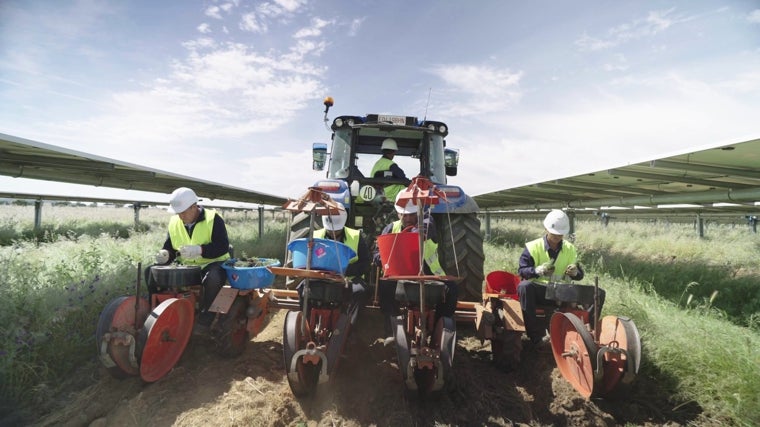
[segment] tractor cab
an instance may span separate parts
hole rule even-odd
[[[356,218],[371,216],[378,212],[391,214],[393,201],[386,197],[384,187],[394,184],[405,185],[409,182],[389,177],[372,177],[371,173],[374,163],[383,156],[381,147],[384,140],[391,137],[398,146],[393,160],[404,172],[408,180],[418,175],[426,177],[436,184],[446,184],[447,176],[456,175],[458,163],[458,150],[446,148],[447,124],[435,121],[419,121],[416,117],[375,114],[364,116],[340,116],[334,119],[331,126],[333,132],[331,150],[327,152],[327,143],[313,143],[313,170],[323,170],[327,166],[327,179],[316,184],[346,206],[354,207],[355,211],[349,220],[350,225],[358,226]]]

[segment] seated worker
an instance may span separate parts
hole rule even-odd
[[[568,234],[570,230],[570,224],[568,216],[562,210],[553,210],[548,213],[543,222],[546,232],[543,237],[528,242],[519,260],[518,273],[522,279],[517,288],[518,297],[520,302],[527,335],[534,347],[539,350],[545,350],[549,342],[544,328],[538,321],[536,317],[536,305],[553,304],[545,298],[547,283],[568,280],[583,280],[584,272],[577,262],[577,249],[571,242],[563,240],[564,235]],[[603,302],[603,293],[600,289],[600,302]]]
[[[156,265],[168,264],[176,260],[182,265],[196,265],[201,267],[202,286],[203,288],[200,314],[197,323],[203,327],[211,326],[215,313],[207,311],[223,286],[227,277],[222,265],[224,261],[230,258],[229,252],[230,246],[226,226],[222,217],[213,210],[198,205],[198,198],[194,191],[184,186],[175,190],[171,195],[169,212],[175,214],[169,219],[168,234],[163,246],[156,256]],[[146,272],[149,293],[157,292],[156,285],[149,276],[149,267]]]
[[[424,238],[423,255],[424,264],[423,271],[425,275],[445,276],[445,272],[438,261],[438,246],[435,225],[431,216],[423,215],[422,230],[419,229],[418,210],[414,202],[410,199],[404,207],[394,205],[400,219],[389,224],[384,228],[381,234],[398,233],[404,230],[423,233]],[[395,340],[392,330],[391,317],[399,314],[399,305],[395,298],[397,281],[380,280],[377,291],[381,313],[384,315],[385,345],[391,345]],[[456,309],[458,294],[456,283],[449,281],[443,281],[446,287],[445,300],[436,307],[436,321],[440,316],[453,317]],[[374,263],[382,268],[382,263],[380,259],[379,249],[376,249],[374,256]],[[401,194],[395,197],[396,203]]]
[[[366,284],[363,277],[368,271],[371,261],[369,248],[360,231],[352,228],[346,227],[347,214],[345,210],[341,210],[338,214],[328,215],[322,216],[322,223],[324,228],[314,231],[313,237],[338,241],[348,246],[357,254],[349,260],[349,264],[345,272],[345,277],[349,279],[351,287],[351,297],[354,302],[358,303],[360,309],[366,304]],[[297,287],[300,301],[303,287],[303,281]],[[353,325],[356,321],[355,317],[351,322]],[[303,305],[301,302],[301,307],[303,310]]]
[[[397,142],[391,138],[387,138],[382,142],[381,149],[383,154],[381,158],[377,160],[372,169],[369,177],[376,178],[389,178],[401,180],[404,183],[388,185],[384,187],[384,193],[387,200],[395,200],[398,193],[403,190],[409,185],[410,181],[406,176],[404,172],[393,160],[395,154],[398,150]]]

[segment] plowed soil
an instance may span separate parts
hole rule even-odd
[[[639,375],[631,386],[616,398],[585,400],[559,374],[552,355],[523,350],[521,367],[510,372],[502,371],[491,362],[490,344],[476,339],[471,325],[458,323],[453,383],[445,393],[422,400],[406,392],[395,359],[395,348],[382,346],[381,316],[375,310],[365,310],[352,334],[336,375],[312,398],[296,399],[290,391],[283,366],[282,335],[285,310],[275,311],[267,327],[249,342],[244,354],[227,360],[216,355],[209,340],[202,336],[193,336],[178,364],[167,376],[154,383],[146,384],[136,377],[119,380],[110,377],[95,359],[63,385],[67,392],[41,405],[42,416],[24,423],[45,426],[235,426],[456,426],[482,425],[497,426],[525,425],[536,426],[610,426],[623,425],[672,426],[698,423],[699,413],[695,408],[670,402],[661,382]]]

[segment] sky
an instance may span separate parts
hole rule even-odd
[[[311,144],[331,141],[325,125],[323,99],[330,95],[336,102],[327,117],[380,113],[415,116],[445,122],[450,130],[446,145],[460,150],[459,174],[448,181],[474,195],[635,163],[713,146],[760,138],[760,1],[594,1],[576,2],[483,0],[479,1],[197,0],[134,1],[92,0],[2,0],[0,12],[0,133],[209,181],[287,197],[298,197],[325,173],[311,170]],[[0,176],[0,191],[134,198],[146,193]],[[152,200],[168,200],[168,195],[152,195]]]

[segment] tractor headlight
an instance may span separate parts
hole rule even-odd
[[[334,125],[335,127],[339,128],[343,126],[343,119],[339,118],[337,118],[336,120],[335,118]]]

